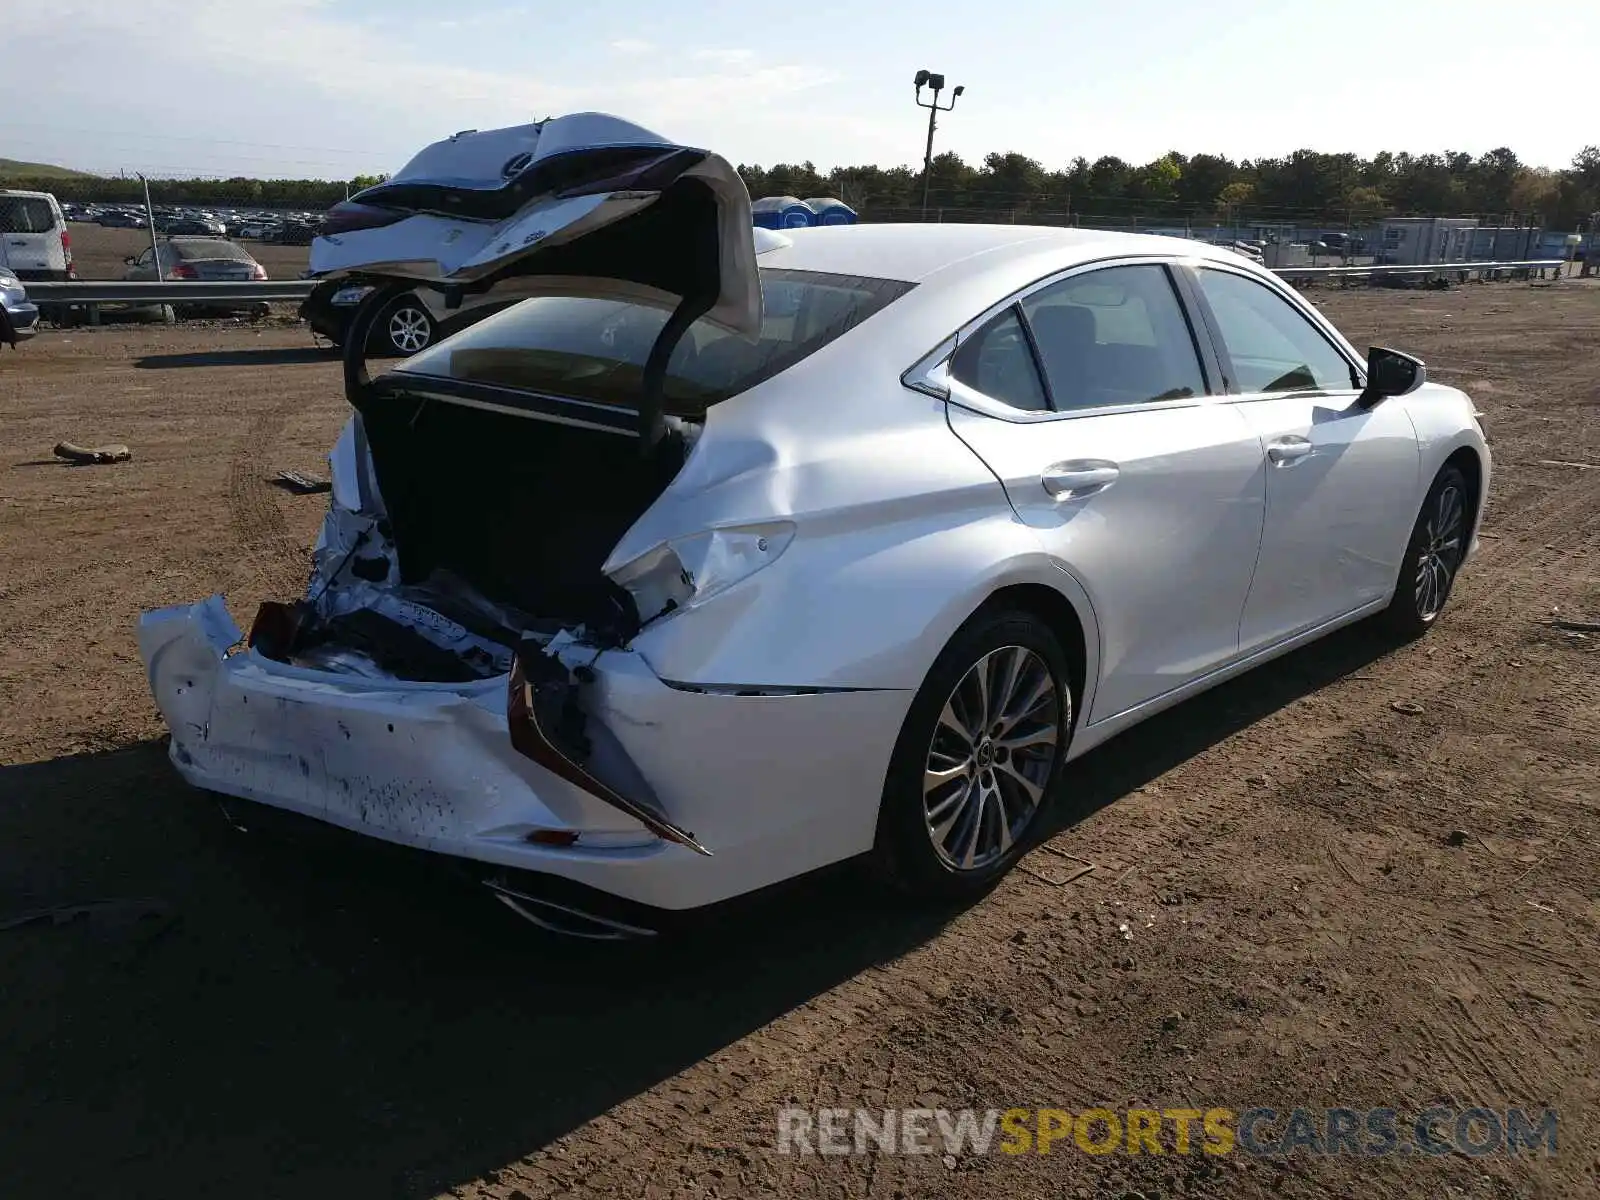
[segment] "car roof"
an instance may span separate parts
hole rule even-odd
[[[760,266],[876,277],[921,283],[938,274],[942,283],[1000,268],[1019,260],[1049,255],[1061,268],[1109,256],[1161,254],[1213,259],[1233,264],[1246,261],[1235,253],[1192,239],[1052,226],[910,223],[857,225],[787,229],[781,232],[788,242],[760,255]]]

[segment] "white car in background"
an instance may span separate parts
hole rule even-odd
[[[0,190],[0,269],[24,281],[45,281],[62,282],[74,278],[71,244],[65,216],[54,195],[45,192]]]
[[[1491,462],[1470,401],[1402,353],[1376,348],[1365,359],[1291,289],[1229,251],[1176,239],[1025,226],[901,225],[753,231],[746,189],[724,159],[588,114],[440,142],[360,204],[313,253],[326,271],[390,271],[395,285],[525,298],[373,379],[354,356],[345,362],[352,417],[333,451],[333,491],[305,597],[262,607],[246,637],[218,597],[144,615],[139,640],[179,772],[199,786],[455,858],[529,920],[588,937],[651,933],[679,914],[864,854],[897,884],[926,897],[976,896],[1026,852],[1053,798],[1072,789],[1069,761],[1155,712],[1368,615],[1411,637],[1436,621],[1475,539]]]
[[[424,350],[440,338],[514,302],[491,292],[462,297],[453,309],[448,298],[430,287],[384,288],[387,297],[384,309],[371,322],[365,353],[388,357],[405,357]],[[327,340],[335,348],[342,350],[363,303],[387,281],[357,277],[340,272],[316,284],[297,312],[315,334]]]

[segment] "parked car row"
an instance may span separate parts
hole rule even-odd
[[[162,205],[151,209],[156,231],[181,235],[222,236],[308,246],[319,227],[322,215],[307,211],[279,212],[226,208],[212,209]],[[117,228],[148,228],[151,222],[143,206],[130,204],[94,205],[69,203],[61,206],[67,220]]]

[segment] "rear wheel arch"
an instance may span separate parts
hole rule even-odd
[[[926,899],[967,900],[982,894],[1031,848],[1070,743],[1073,722],[1062,721],[1061,704],[1076,710],[1075,696],[1062,697],[1059,690],[1037,691],[1041,666],[1055,684],[1076,691],[1071,643],[1077,620],[1065,598],[1044,585],[1022,584],[1003,587],[974,609],[945,643],[910,703],[888,763],[871,855],[880,876],[900,890]],[[1006,741],[1020,726],[1006,721],[1026,722],[1044,700],[1049,704],[1039,728],[1028,728],[1014,745]],[[960,865],[952,857],[965,837],[966,857]],[[1009,655],[998,676],[991,665],[997,655]],[[980,676],[990,681],[973,691],[966,681]],[[1012,698],[1030,696],[1024,707],[1010,709]],[[944,733],[965,728],[953,744]],[[1012,776],[1009,803],[1002,774]],[[1022,746],[1034,747],[1024,765]],[[1031,795],[1033,803],[1019,812],[1019,804]],[[976,727],[971,714],[974,702],[979,706]],[[991,826],[998,813],[1001,831]],[[1037,773],[1048,762],[1047,776]]]
[[[1074,726],[1081,725],[1090,678],[1089,628],[1072,600],[1062,592],[1042,583],[1018,583],[1003,587],[991,594],[974,614],[1018,610],[1037,616],[1052,628],[1068,658],[1074,695]]]

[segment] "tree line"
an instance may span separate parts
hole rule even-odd
[[[928,180],[929,208],[965,218],[1035,220],[1070,216],[1116,220],[1140,218],[1152,223],[1195,221],[1361,224],[1393,215],[1472,215],[1573,229],[1600,209],[1600,147],[1586,146],[1563,171],[1527,166],[1507,147],[1476,156],[1455,152],[1419,155],[1383,152],[1370,158],[1303,150],[1284,157],[1237,161],[1219,155],[1169,153],[1139,166],[1111,156],[1092,161],[1080,157],[1056,171],[1020,153],[991,153],[976,167],[950,151],[934,158]],[[836,196],[867,219],[920,214],[923,191],[922,171],[910,167],[846,166],[821,174],[809,163],[739,167],[753,195]]]
[[[949,151],[934,158],[927,182],[929,209],[951,219],[1037,221],[1095,220],[1177,224],[1185,222],[1365,224],[1388,215],[1467,215],[1569,230],[1587,224],[1600,208],[1600,146],[1587,146],[1561,171],[1525,165],[1509,147],[1478,155],[1382,153],[1369,157],[1302,150],[1284,157],[1236,161],[1221,155],[1169,153],[1139,166],[1115,157],[1079,158],[1056,170],[1018,152],[990,153],[975,167]],[[739,166],[752,195],[838,196],[869,221],[919,217],[923,195],[922,170],[909,167],[847,166],[822,173],[808,163]],[[369,175],[348,181],[229,179],[150,180],[154,203],[321,210],[381,178]],[[0,178],[0,186],[53,191],[62,201],[142,203],[143,189],[138,178],[81,176],[68,179]]]

